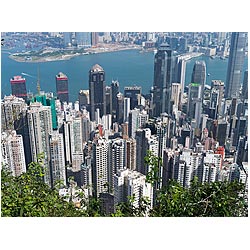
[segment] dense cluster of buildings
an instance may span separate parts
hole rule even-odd
[[[16,75],[10,81],[12,88],[12,96],[5,96],[1,103],[1,117],[2,135],[1,144],[2,162],[17,176],[26,171],[30,162],[39,160],[40,153],[44,153],[42,163],[45,169],[44,182],[53,187],[58,180],[62,181],[66,187],[72,187],[69,177],[74,177],[75,184],[83,189],[86,197],[93,196],[101,199],[104,211],[108,214],[112,213],[118,203],[126,201],[128,197],[133,197],[134,206],[139,206],[141,197],[147,197],[153,207],[155,191],[167,185],[170,179],[175,179],[184,187],[189,187],[192,180],[196,175],[201,183],[228,180],[237,180],[247,184],[248,168],[248,71],[242,72],[247,38],[247,33],[232,33],[226,84],[219,79],[206,83],[206,65],[204,61],[195,61],[189,86],[185,87],[185,78],[186,56],[173,54],[173,40],[160,44],[154,59],[154,83],[149,95],[143,95],[140,86],[125,87],[122,94],[118,81],[112,81],[109,87],[105,81],[105,71],[98,63],[89,70],[89,90],[79,90],[78,100],[73,103],[68,99],[68,77],[60,71],[55,77],[56,97],[51,93],[43,93],[38,85],[38,94],[29,98],[26,91],[25,79]],[[148,150],[161,159],[158,163],[159,171],[159,181],[156,186],[147,182],[146,177],[153,167],[144,160]],[[73,40],[80,41],[82,46],[91,46],[90,41],[93,41],[93,33],[75,34],[70,33],[63,38],[69,47]],[[148,40],[154,40],[156,36],[148,34]],[[61,189],[62,194],[68,193],[68,189]]]

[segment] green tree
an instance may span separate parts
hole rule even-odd
[[[55,217],[62,216],[66,217],[71,216],[82,216],[87,214],[87,211],[80,209],[76,208],[73,202],[66,202],[63,198],[59,196],[58,187],[52,188],[45,184],[43,180],[44,174],[40,159],[38,162],[30,164],[27,172],[17,177],[12,176],[10,171],[4,166],[2,167],[1,174],[1,216],[6,216],[17,217],[21,216],[26,217]]]

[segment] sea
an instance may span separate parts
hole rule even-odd
[[[48,92],[56,92],[56,85],[55,76],[60,72],[62,72],[68,76],[69,96],[70,101],[75,102],[78,98],[79,89],[88,89],[88,73],[93,65],[98,64],[103,67],[105,74],[105,78],[106,85],[110,85],[112,80],[118,80],[120,84],[120,91],[123,92],[125,86],[141,86],[143,94],[148,94],[153,85],[154,63],[154,52],[140,52],[140,50],[135,49],[133,50],[127,50],[78,56],[68,60],[36,63],[28,62],[17,62],[9,58],[10,51],[5,50],[1,50],[1,98],[11,94],[11,90],[10,79],[16,75],[22,75],[26,80],[27,91],[36,93],[37,77],[39,68],[41,90]],[[194,64],[196,60],[203,60],[206,62],[207,72],[207,77],[206,82],[209,86],[212,80],[221,80],[225,82],[226,78],[228,59],[223,60],[218,57],[213,59],[206,56],[201,56],[187,60],[185,85],[189,84],[191,80],[191,76]],[[248,67],[248,59],[246,55],[244,66],[244,72]]]

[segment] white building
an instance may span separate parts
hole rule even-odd
[[[1,163],[5,165],[11,171],[13,176],[19,176],[23,173],[26,172],[26,166],[25,157],[24,153],[23,140],[21,135],[17,135],[15,130],[14,130],[10,132],[4,132],[2,133],[1,144],[1,152],[2,156]]]
[[[43,106],[40,102],[30,103],[30,108],[27,112],[28,127],[29,129],[30,142],[32,161],[37,161],[39,154],[44,153],[44,158],[43,162],[45,169],[45,174],[44,179],[47,184],[51,186],[51,176],[49,167],[50,157],[50,153],[49,136],[52,132],[52,123],[51,108],[48,106]]]
[[[57,181],[61,181],[65,186],[66,184],[66,171],[65,166],[64,147],[63,136],[61,133],[60,135],[58,131],[53,131],[50,135],[50,164],[52,176],[51,175],[52,180],[52,184],[53,186],[55,185]]]
[[[135,171],[127,169],[123,170],[120,170],[114,177],[114,203],[115,207],[118,203],[122,202],[126,202],[128,199],[128,197],[133,197],[133,203],[132,203],[134,207],[139,207],[141,199],[145,198],[149,199],[151,208],[152,208],[153,196],[153,189],[150,183],[146,183],[146,176],[136,171]]]
[[[11,96],[5,96],[1,103],[1,125],[2,131],[5,130],[13,130],[18,128],[14,128],[14,122],[20,118],[20,115],[21,113],[26,111],[27,109],[27,105],[24,100],[24,99],[14,96],[10,95]]]
[[[92,159],[93,169],[92,167],[93,173],[93,183],[95,191],[96,196],[98,197],[100,193],[106,193],[108,190],[108,154],[109,144],[107,140],[103,138],[98,138],[100,139],[96,139],[93,143],[93,155]]]

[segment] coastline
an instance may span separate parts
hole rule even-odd
[[[108,46],[106,45],[102,47],[90,48],[85,49],[84,52],[77,52],[77,49],[74,54],[70,53],[65,53],[68,50],[63,50],[62,52],[66,54],[61,54],[59,50],[57,55],[45,55],[47,56],[41,54],[41,55],[35,55],[29,54],[32,52],[18,53],[20,54],[13,53],[9,55],[9,58],[17,62],[37,63],[44,62],[60,61],[69,60],[77,56],[86,55],[115,52],[119,51],[128,50],[141,50],[142,48],[143,47],[134,45],[128,46],[123,46],[125,45],[120,46],[116,45]]]

